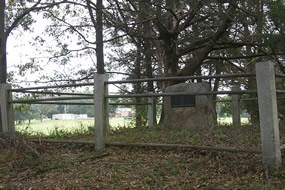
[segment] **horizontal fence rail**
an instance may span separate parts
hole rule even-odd
[[[261,150],[247,149],[232,147],[218,147],[202,146],[183,144],[172,144],[148,143],[133,143],[115,142],[106,142],[106,145],[109,146],[113,146],[132,147],[140,147],[151,148],[149,147],[156,148],[175,149],[184,149],[203,150],[213,151],[222,152],[229,152],[242,153],[246,153],[261,154]]]
[[[276,90],[276,93],[279,94],[284,94],[285,92],[285,90]]]
[[[85,102],[60,102],[56,101],[52,102],[51,100],[51,102],[47,101],[33,102],[17,101],[16,100],[14,104],[47,104],[62,105],[94,105],[94,103],[93,102],[89,103]]]
[[[42,91],[32,91],[27,90],[27,91],[20,92],[23,93],[40,94],[46,94],[57,95],[61,96],[59,95],[69,95],[73,96],[71,95],[78,96],[94,96],[94,94],[80,93],[74,93],[64,92],[66,93],[62,92],[50,92],[46,91],[48,92]]]
[[[282,74],[278,73],[280,74],[275,74],[275,77],[281,78],[285,78],[285,74]]]
[[[122,105],[128,106],[135,105],[151,105],[151,103],[146,103],[148,102],[144,103],[108,103],[108,105],[119,105],[117,106]]]
[[[245,77],[255,77],[255,74],[253,73],[241,73],[239,74],[231,74],[217,75],[199,76],[192,76],[174,77],[163,77],[155,78],[137,79],[128,80],[114,81],[106,81],[105,84],[114,84],[131,83],[150,82],[155,81],[170,81],[181,80],[198,79],[205,79],[222,78],[228,78]]]
[[[175,93],[159,93],[153,94],[155,93],[149,94],[134,94],[116,95],[107,95],[104,97],[109,98],[120,98],[137,97],[155,97],[168,96],[185,95],[210,95],[227,94],[254,94],[258,92],[255,90],[247,90],[245,91],[218,91],[202,92],[204,93],[199,92],[195,93],[183,93],[179,92]]]
[[[64,97],[48,98],[37,99],[21,100],[17,100],[9,101],[9,103],[18,103],[16,104],[22,103],[26,103],[24,104],[29,103],[40,102],[49,101],[53,101],[68,100],[78,100],[93,99],[93,97],[88,96],[84,97],[84,96],[82,97]]]
[[[79,84],[73,84],[59,85],[43,86],[33,87],[21,88],[17,89],[13,89],[7,90],[10,92],[21,92],[29,90],[45,89],[58,88],[73,87],[89,86],[93,86],[95,84],[93,83],[81,83]]]
[[[201,146],[186,144],[170,144],[150,143],[133,143],[113,142],[106,142],[106,146],[123,147],[133,147],[152,148],[156,148],[172,150],[178,150],[176,149],[185,150],[193,150],[202,151],[204,150],[218,152],[227,152],[238,153],[257,154],[261,154],[260,150],[231,147],[219,147]],[[83,141],[77,140],[79,141],[69,140],[65,140],[45,139],[28,139],[31,141],[37,143],[64,143],[77,144],[94,145],[94,141]]]
[[[47,101],[31,102],[27,102],[23,100],[24,101],[13,101],[14,104],[47,104],[64,105],[94,105],[94,102],[65,102],[51,101]],[[108,105],[113,106],[118,106],[122,105],[126,106],[139,105],[151,105],[151,103],[108,103]],[[156,103],[156,105],[162,105],[162,103]]]

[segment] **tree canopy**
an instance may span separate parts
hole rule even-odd
[[[110,1],[106,0],[103,3],[102,19],[105,49],[108,49],[105,70],[116,73],[118,66],[127,68],[131,65],[135,65],[136,58],[141,57],[139,61],[143,72],[148,76],[177,76],[192,75],[199,71],[200,66],[218,62],[225,66],[237,71],[246,71],[248,64],[253,64],[252,60],[265,59],[272,59],[279,63],[283,60],[284,48],[284,19],[281,14],[284,9],[284,1],[271,1],[256,0],[250,1],[174,1],[170,0],[150,1],[133,0],[129,1],[114,0]],[[9,5],[6,11],[7,23],[11,26],[20,25],[27,29],[36,18],[27,11],[42,11],[39,15],[50,23],[46,28],[45,35],[34,37],[41,49],[38,53],[50,52],[50,56],[45,61],[63,65],[69,64],[74,57],[94,56],[101,48],[96,47],[100,42],[96,37],[96,25],[101,22],[96,17],[98,12],[96,3],[92,1],[77,1],[73,0],[65,1],[47,1],[37,1],[28,8],[24,1],[8,1],[12,3],[18,2],[16,6],[21,7],[25,12],[13,13]],[[77,80],[88,78],[97,69],[93,67],[72,73]],[[56,39],[56,47],[45,47],[45,42],[49,39]],[[27,16],[14,24],[10,20],[16,20],[26,13]],[[280,69],[283,70],[283,64],[279,64]],[[133,55],[128,53],[134,51]]]
[[[74,82],[93,79],[94,72],[102,73],[107,72],[111,77],[115,74],[123,74],[124,78],[150,78],[156,76],[179,76],[209,74],[253,72],[255,63],[262,60],[273,60],[276,64],[278,72],[285,72],[284,63],[284,37],[285,33],[284,16],[285,3],[281,0],[270,1],[262,0],[247,0],[243,1],[223,0],[216,0],[210,1],[198,0],[106,0],[102,1],[82,0],[33,0],[29,1],[9,1],[6,7],[6,23],[4,28],[6,35],[19,26],[26,30],[30,29],[31,24],[39,17],[46,21],[45,31],[43,35],[35,36],[33,45],[39,47],[35,57],[31,56],[31,63],[26,63],[28,67],[20,67],[19,73],[25,74],[29,68],[37,66],[43,69],[40,65],[44,62],[48,65],[57,66],[65,69],[58,69],[54,76],[49,73],[41,77],[40,81],[53,82]],[[162,90],[173,83],[167,82],[157,84],[149,83],[133,86],[133,92]],[[231,86],[235,81],[222,81],[218,79],[206,81],[215,89],[227,85]],[[244,87],[250,89],[254,87],[254,83],[249,80],[240,80]],[[5,64],[2,64],[2,76],[4,76]],[[47,41],[53,41],[52,46],[48,45]],[[14,11],[16,6],[20,11]],[[36,12],[37,16],[30,13]]]

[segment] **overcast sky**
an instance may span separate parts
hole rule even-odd
[[[8,71],[14,71],[16,65],[25,64],[29,62],[31,58],[36,57],[48,57],[52,56],[48,53],[44,53],[46,49],[51,48],[57,44],[53,40],[46,35],[44,37],[46,41],[46,46],[41,46],[37,45],[37,46],[30,45],[31,42],[33,42],[35,37],[39,35],[42,36],[44,35],[44,31],[48,23],[39,18],[39,21],[33,24],[33,32],[25,31],[20,30],[22,29],[17,29],[9,36],[7,44],[7,55]],[[44,67],[44,71],[40,72],[32,73],[27,74],[25,77],[21,77],[21,80],[29,80],[27,81],[36,80],[40,76],[44,74],[53,74],[56,72],[69,72],[74,68],[76,63],[77,70],[85,66],[88,68],[94,66],[93,60],[89,60],[87,56],[86,58],[81,58],[77,60],[75,59],[71,62],[65,66],[61,66],[57,64],[54,64],[50,62],[47,65],[47,59],[37,59],[42,61],[40,66]],[[39,51],[36,49],[40,49],[41,53],[45,54],[39,54]]]

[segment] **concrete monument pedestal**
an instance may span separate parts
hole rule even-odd
[[[165,97],[164,109],[165,113],[164,126],[168,127],[177,128],[186,128],[193,129],[199,127],[210,127],[216,124],[216,113],[213,100],[211,95],[177,95],[179,96]],[[199,93],[208,92],[211,90],[209,85],[205,83],[182,83],[180,84],[174,85],[166,88],[166,93]]]

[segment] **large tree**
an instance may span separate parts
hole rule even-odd
[[[45,19],[51,19],[53,23],[47,29],[47,33],[58,42],[59,51],[53,53],[49,61],[59,62],[64,65],[70,63],[68,57],[72,56],[90,56],[99,52],[102,58],[102,39],[99,33],[95,34],[98,26],[104,24],[103,31],[105,38],[104,44],[118,51],[112,53],[113,57],[105,69],[112,72],[118,72],[118,66],[126,68],[128,76],[135,78],[142,78],[156,76],[183,76],[204,73],[208,74],[228,72],[252,72],[254,63],[262,59],[272,59],[280,63],[284,53],[281,43],[284,28],[282,20],[276,13],[281,13],[284,7],[284,2],[280,0],[272,2],[261,0],[233,1],[229,0],[223,1],[219,0],[209,1],[185,0],[176,1],[172,0],[149,0],[145,1],[139,0],[105,0],[104,3],[98,2],[78,0],[70,0],[65,4],[45,11],[44,15]],[[215,90],[221,84],[230,86],[236,82],[242,82],[246,88],[254,88],[252,81],[243,80],[226,82],[217,80],[213,81],[209,80]],[[75,80],[80,80],[90,78],[95,70],[92,68],[69,73],[78,74]],[[173,82],[158,84],[161,90],[174,83]],[[134,86],[138,92],[146,89],[139,86]],[[102,66],[99,70],[98,63],[104,63],[97,60],[97,71],[102,73]],[[71,46],[76,40],[78,45],[76,49]],[[119,59],[114,58],[116,52],[120,52]],[[148,91],[152,91],[153,87],[148,83]],[[103,23],[100,23],[101,12],[103,16]],[[283,65],[279,64],[279,69],[284,70]],[[104,9],[99,7],[104,5]]]
[[[42,10],[55,6],[67,1],[67,0],[56,1],[42,0],[27,1],[21,0],[9,0],[7,5],[5,0],[1,0],[0,3],[0,83],[6,83],[7,81],[7,40],[9,36],[15,28],[21,27],[25,30],[29,30],[30,24],[34,21],[31,15],[32,12],[36,12]],[[2,130],[2,118],[0,118],[0,122],[1,126],[0,130]]]
[[[15,29],[20,26],[25,30],[30,30],[29,26],[35,21],[31,15],[32,12],[36,12],[53,7],[54,6],[67,2],[67,0],[60,0],[56,1],[46,0],[38,0],[28,1],[18,0],[20,1],[14,0],[9,0],[6,6],[6,0],[2,0],[0,3],[0,83],[7,83],[7,60],[6,56],[7,50],[7,40],[9,36],[13,31]]]
[[[283,5],[283,1],[274,1],[274,4],[259,0],[249,1],[223,1],[219,0],[211,1],[188,1],[182,0],[178,1],[168,0],[151,1],[131,0],[126,1],[116,0],[109,1],[105,0],[103,5],[99,0],[97,4],[90,0],[86,1],[80,0],[79,1],[69,0],[62,6],[57,6],[52,9],[46,9],[44,15],[44,19],[52,19],[53,23],[48,27],[46,32],[57,40],[59,47],[59,52],[53,54],[55,59],[51,61],[57,61],[64,57],[69,57],[74,52],[84,51],[79,56],[94,54],[104,49],[95,47],[103,42],[99,34],[96,35],[96,29],[97,25],[103,25],[100,22],[100,10],[103,10],[105,45],[112,41],[121,41],[121,47],[126,42],[133,45],[134,48],[139,41],[142,45],[143,61],[150,72],[149,77],[156,71],[156,75],[175,76],[193,75],[202,64],[207,63],[211,60],[216,63],[221,60],[236,67],[238,63],[247,59],[261,56],[276,55],[281,54],[280,49],[273,49],[268,42],[269,37],[276,37],[282,32],[274,33],[278,30],[272,28],[273,24],[282,29],[282,25],[278,16],[266,10],[280,8],[279,4]],[[69,44],[76,42],[80,45],[78,49],[73,49]],[[149,65],[156,66],[160,71],[152,70]],[[264,21],[264,28],[260,30],[260,23]],[[90,72],[82,72],[82,74],[90,74]],[[104,6],[104,10],[97,5]],[[152,56],[156,62],[151,61]],[[66,64],[67,59],[61,63]],[[247,52],[246,48],[252,50]],[[253,5],[260,5],[259,8]]]

